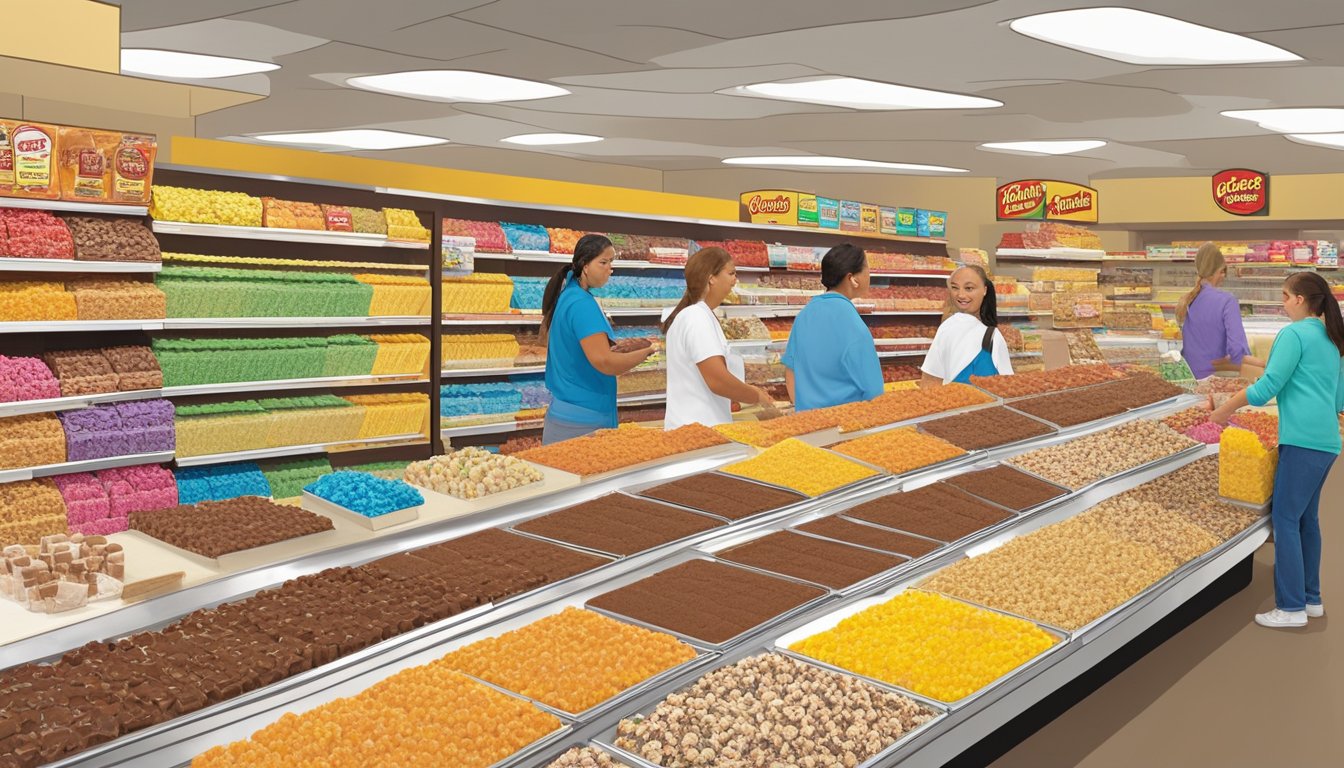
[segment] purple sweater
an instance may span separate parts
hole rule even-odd
[[[1182,328],[1183,345],[1182,354],[1196,378],[1204,378],[1213,374],[1212,361],[1226,357],[1234,364],[1239,364],[1250,352],[1240,313],[1239,303],[1233,295],[1215,288],[1205,281],[1202,290],[1189,307],[1187,316]]]

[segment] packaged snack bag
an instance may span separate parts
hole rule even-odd
[[[58,171],[60,183],[60,195],[64,200],[87,202],[109,202],[112,196],[114,158],[121,141],[121,133],[62,126],[59,129],[59,156]]]
[[[9,138],[12,152],[14,183],[8,194],[15,197],[43,199],[58,199],[60,195],[60,185],[55,171],[58,157],[58,126],[27,122],[17,122]]]
[[[113,181],[111,202],[118,203],[146,205],[150,202],[154,163],[157,150],[157,141],[155,136],[146,134],[123,134],[112,161]]]

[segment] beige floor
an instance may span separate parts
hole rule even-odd
[[[993,768],[1050,768],[1070,766],[1089,768],[1190,768],[1208,766],[1223,768],[1341,768],[1344,764],[1344,469],[1337,463],[1326,484],[1321,511],[1324,545],[1322,591],[1328,617],[1312,620],[1306,630],[1268,630],[1253,624],[1253,614],[1273,607],[1272,543],[1257,552],[1253,584],[1140,660],[996,762]],[[1330,632],[1331,611],[1338,626]]]

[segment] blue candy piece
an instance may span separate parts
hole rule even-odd
[[[339,471],[321,477],[304,488],[306,492],[366,517],[376,517],[423,504],[424,500],[422,494],[404,481],[384,479],[365,472],[349,471]]]

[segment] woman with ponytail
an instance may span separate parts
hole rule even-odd
[[[611,276],[615,250],[610,240],[603,235],[587,234],[577,242],[571,263],[564,266],[552,277],[543,294],[541,336],[547,342],[546,384],[553,397],[546,413],[542,441],[547,444],[577,437],[602,429],[617,427],[617,375],[627,372],[645,360],[654,350],[650,347],[630,352],[613,352],[611,339],[612,327],[590,291],[605,285]]]
[[[1225,425],[1236,410],[1247,405],[1263,406],[1276,397],[1279,415],[1279,453],[1271,510],[1274,533],[1275,561],[1275,610],[1255,616],[1258,624],[1274,628],[1304,627],[1310,618],[1324,616],[1320,584],[1321,533],[1319,523],[1319,503],[1325,478],[1341,449],[1339,413],[1344,407],[1344,317],[1327,281],[1314,272],[1298,272],[1287,277],[1282,292],[1284,310],[1292,322],[1277,335],[1264,374],[1255,384],[1228,400],[1210,416],[1214,422]]]
[[[810,300],[798,316],[792,328],[782,361],[786,369],[786,383],[797,412],[872,399],[883,393],[883,378],[872,335],[852,302],[866,295],[869,288],[870,275],[865,252],[859,247],[846,243],[832,248],[824,255],[821,266],[821,281],[827,292]]]
[[[666,338],[667,380],[667,405],[663,428],[669,430],[693,423],[712,426],[732,421],[731,406],[733,401],[751,404],[773,405],[772,399],[764,390],[744,383],[744,364],[740,357],[731,353],[715,311],[737,283],[735,265],[729,253],[722,248],[710,247],[698,251],[690,257],[685,268],[686,290],[680,301],[663,322],[662,328]]]
[[[1206,378],[1218,370],[1236,371],[1243,362],[1263,368],[1264,361],[1249,356],[1250,351],[1241,317],[1239,303],[1236,297],[1219,289],[1227,274],[1226,262],[1219,248],[1210,241],[1199,247],[1195,260],[1197,279],[1195,287],[1183,297],[1175,313],[1182,330],[1182,354],[1196,379]]]
[[[939,327],[921,368],[923,373],[921,386],[940,385],[952,383],[969,383],[971,376],[1011,375],[1013,371],[1006,341],[998,328],[996,296],[992,280],[981,266],[969,265],[956,270],[950,277],[948,283],[952,312]]]

